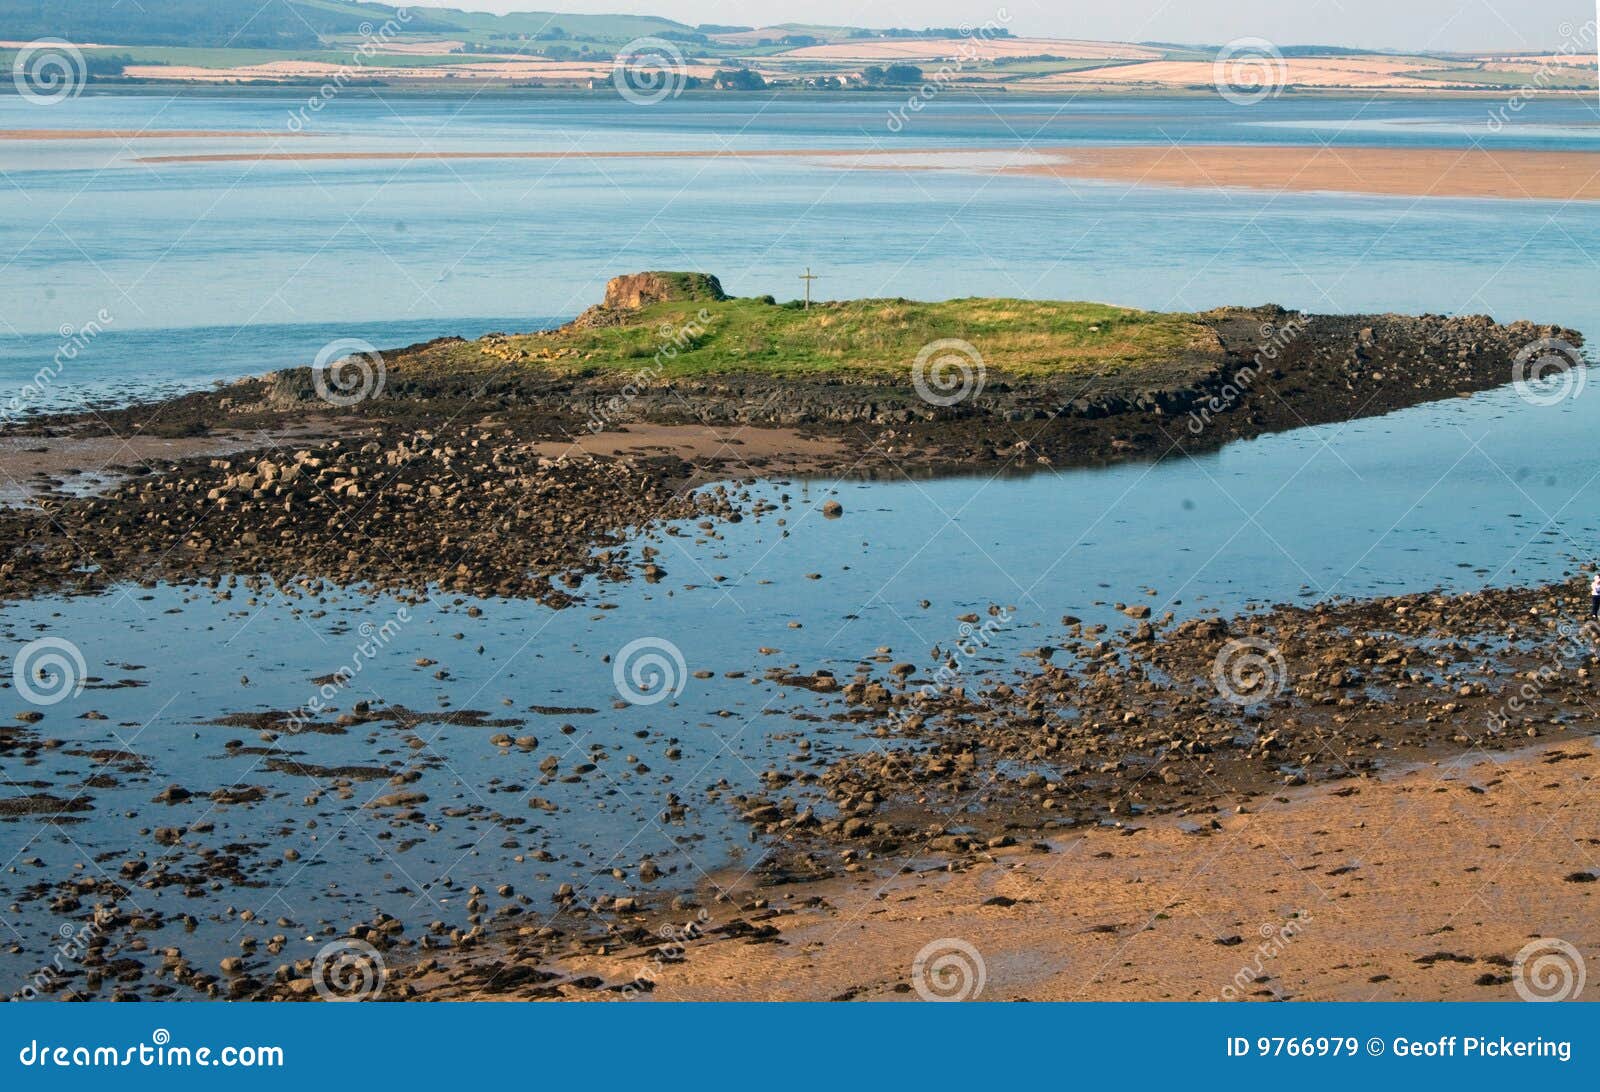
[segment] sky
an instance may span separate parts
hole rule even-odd
[[[756,26],[796,22],[830,25],[915,27],[999,24],[1020,36],[1072,37],[1114,40],[1221,44],[1242,36],[1259,36],[1280,45],[1325,44],[1419,50],[1552,49],[1596,19],[1596,0],[410,0],[410,7],[451,7],[500,12],[522,10],[657,15],[692,24],[705,22]],[[1594,53],[1593,31],[1571,49]]]

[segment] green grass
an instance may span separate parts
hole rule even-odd
[[[1142,62],[1137,59],[1065,58],[1057,61],[1031,61],[1011,62],[1000,60],[987,65],[975,67],[974,71],[982,73],[991,72],[1002,78],[1013,78],[1048,75],[1065,72],[1073,72],[1125,66]]]
[[[88,49],[85,53],[130,57],[134,64],[158,64],[175,66],[213,68],[219,69],[240,66],[262,64],[280,60],[321,59],[321,54],[289,50],[241,48],[168,46],[109,46],[99,49]]]
[[[554,28],[564,29],[573,38],[623,43],[638,37],[659,34],[664,31],[686,31],[692,28],[682,23],[662,17],[615,14],[574,14],[528,11],[501,15],[447,8],[417,7],[408,9],[414,17],[440,29],[427,31],[428,38],[450,37],[492,44],[493,34],[534,34]],[[337,0],[299,0],[305,5],[342,13],[352,13],[379,26],[392,13],[376,12]]]
[[[1519,88],[1525,86],[1554,89],[1595,89],[1596,75],[1581,68],[1566,66],[1550,66],[1541,73],[1496,71],[1479,68],[1453,68],[1431,69],[1405,73],[1409,76],[1449,83],[1468,83],[1490,87]]]
[[[130,57],[134,65],[160,65],[223,70],[278,61],[316,62],[349,67],[353,72],[363,68],[390,67],[443,67],[498,62],[502,57],[467,53],[428,55],[381,52],[358,54],[360,42],[353,42],[348,49],[302,50],[239,49],[202,47],[120,46],[91,49],[84,52]],[[552,43],[495,43],[501,52],[509,56],[540,60],[540,49]],[[609,55],[601,55],[594,60],[609,62]]]
[[[812,309],[748,299],[661,302],[630,314],[628,324],[489,339],[427,350],[395,363],[402,367],[460,370],[498,369],[510,364],[559,375],[590,375],[646,369],[663,378],[755,373],[806,376],[851,375],[906,376],[923,346],[942,339],[961,339],[978,350],[989,373],[1030,377],[1104,375],[1183,361],[1215,348],[1214,335],[1191,315],[1140,311],[1095,303],[973,298],[934,303],[881,299],[813,304]],[[680,346],[675,354],[660,353],[668,343]]]
[[[84,50],[88,53],[131,57],[132,64],[206,68],[219,70],[284,61],[317,62],[353,68],[387,66],[421,67],[464,64],[495,59],[462,53],[436,56],[392,53],[376,53],[358,57],[356,44],[347,50],[286,50],[156,46],[114,46]],[[515,52],[509,46],[505,52]]]

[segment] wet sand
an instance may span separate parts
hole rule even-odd
[[[34,435],[21,432],[0,436],[0,506],[19,504],[55,488],[77,496],[101,491],[124,478],[126,467],[135,466],[153,467],[182,459],[226,455],[271,443],[290,445],[310,442],[350,431],[347,424],[324,417],[310,417],[305,421],[273,431],[270,435],[251,431],[221,431],[202,436],[183,437],[89,434]]]
[[[789,158],[857,161],[849,165],[873,168],[997,170],[1002,173],[1122,182],[1131,184],[1305,192],[1330,191],[1396,196],[1467,197],[1538,200],[1600,200],[1600,154],[1576,152],[1456,150],[1367,147],[1316,148],[1227,145],[976,149],[820,149],[584,151],[345,151],[202,153],[139,157],[140,163],[184,163],[371,160],[572,159],[650,159]],[[975,162],[973,156],[1018,156],[1018,162]]]
[[[989,860],[962,872],[885,877],[874,872],[764,893],[789,908],[820,898],[821,904],[768,918],[776,936],[690,943],[684,963],[653,962],[636,950],[566,961],[572,972],[618,981],[649,967],[657,1000],[746,1000],[915,999],[913,964],[923,947],[939,940],[962,940],[979,952],[985,973],[981,1000],[1516,1000],[1510,962],[1533,938],[1563,938],[1593,961],[1600,947],[1595,876],[1600,803],[1591,786],[1600,768],[1593,741],[1585,738],[1488,759],[1423,767],[1388,780],[1360,780],[1282,794],[1250,814],[1221,813],[1215,831],[1191,818],[1091,830],[1053,843],[1049,854],[1026,846],[991,851]],[[733,911],[708,904],[713,919]]]
[[[638,422],[596,433],[584,433],[569,441],[551,441],[535,445],[541,453],[553,459],[583,454],[601,457],[671,455],[684,460],[727,460],[736,468],[742,464],[784,474],[823,473],[848,453],[848,445],[838,437],[807,437],[794,429],[729,426],[672,425]]]
[[[1153,185],[1302,192],[1331,191],[1397,196],[1466,197],[1542,200],[1600,200],[1600,154],[1568,152],[1417,149],[1358,147],[1325,148],[1235,146],[1132,147],[1059,150],[1060,162],[1006,167],[1003,172]]]

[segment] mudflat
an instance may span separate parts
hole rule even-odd
[[[1467,197],[1555,201],[1600,200],[1600,154],[1573,152],[1346,147],[1279,147],[1232,145],[1176,145],[1057,150],[1058,162],[1022,164],[1001,169],[1006,173],[1125,182],[1131,184],[1305,192],[1330,191],[1416,197]]]
[[[1387,147],[1325,147],[1175,144],[1122,147],[1047,147],[944,150],[929,147],[887,150],[802,149],[600,150],[591,151],[414,149],[401,151],[324,150],[193,153],[142,156],[136,161],[151,164],[373,160],[404,161],[538,159],[813,159],[821,163],[868,169],[954,169],[1156,185],[1304,192],[1328,191],[1415,197],[1472,197],[1514,200],[1600,200],[1600,154],[1568,151],[1423,149]]]

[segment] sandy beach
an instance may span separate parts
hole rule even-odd
[[[1564,201],[1600,199],[1600,156],[1586,153],[1353,147],[1323,148],[1300,147],[1175,145],[1084,149],[1064,151],[1060,163],[1047,165],[1029,164],[1005,169],[1015,173],[1124,182],[1131,184],[1305,192],[1332,191],[1398,196],[1468,197]]]
[[[641,150],[637,151],[453,150],[200,153],[144,156],[135,161],[150,164],[382,160],[399,161],[554,159],[811,159],[871,169],[977,169],[1003,173],[1154,185],[1302,192],[1333,191],[1392,196],[1481,198],[1567,201],[1600,199],[1600,154],[1572,152],[1457,150],[1368,147],[1317,148],[1240,145],[1173,145],[1156,146],[1005,149],[965,149],[953,155],[938,148],[878,149]],[[993,162],[995,156],[1016,156],[1015,163]]]
[[[642,962],[652,968],[654,1000],[856,1000],[913,998],[914,964],[925,945],[956,954],[965,943],[982,959],[982,990],[970,999],[1056,1001],[1215,1000],[1516,1000],[1509,970],[1516,954],[1535,937],[1562,938],[1592,957],[1600,943],[1595,913],[1599,803],[1591,789],[1598,766],[1592,741],[1585,738],[1509,755],[1424,766],[1388,780],[1368,779],[1285,793],[1245,813],[1157,820],[1084,831],[1047,845],[1000,848],[969,870],[885,876],[871,871],[769,895],[786,911],[761,921],[776,935],[689,944],[684,962],[652,963],[635,950],[570,962],[574,973],[627,980]]]

